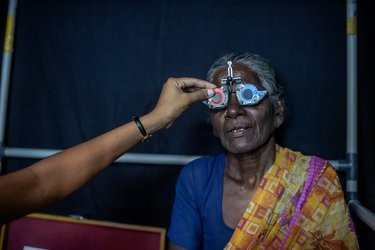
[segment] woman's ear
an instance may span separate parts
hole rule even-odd
[[[280,98],[277,102],[277,103],[274,108],[274,127],[277,128],[281,126],[284,120],[285,116],[285,102],[283,98]]]

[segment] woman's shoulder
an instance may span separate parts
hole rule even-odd
[[[191,167],[207,165],[214,165],[219,163],[224,160],[225,156],[225,152],[220,152],[215,154],[209,155],[201,156],[193,160],[184,166],[187,167]]]
[[[321,166],[320,170],[327,171],[332,173],[336,173],[334,168],[331,163],[327,160],[319,156],[306,154],[302,153],[299,151],[277,145],[277,158],[276,160],[279,165],[284,167],[293,172],[297,171],[304,172],[309,170],[312,165],[317,165]]]
[[[225,153],[224,152],[220,152],[215,154],[206,156],[202,156],[198,158],[193,160],[187,164],[183,167],[180,174],[180,178],[191,178],[197,180],[204,178],[208,178],[216,175],[223,171],[221,170],[224,166]]]
[[[303,167],[308,168],[308,166],[311,160],[311,156],[303,154],[299,151],[294,150],[287,147],[283,147],[278,145],[276,147],[276,163],[280,166],[282,166],[288,169],[296,167],[299,168]]]
[[[277,151],[279,155],[279,161],[287,165],[287,169],[294,172],[300,171],[301,172],[308,172],[311,167],[317,168],[320,173],[320,176],[330,176],[331,179],[336,179],[338,175],[335,168],[329,161],[325,159],[320,156],[303,154],[299,151],[296,151],[289,148],[285,147],[278,146]]]

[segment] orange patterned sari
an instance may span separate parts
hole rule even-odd
[[[275,162],[265,175],[262,180],[225,249],[235,250],[240,249],[359,249],[358,242],[336,171],[328,162],[316,157],[305,156],[298,152],[277,146],[277,153]]]

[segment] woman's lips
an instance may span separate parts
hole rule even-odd
[[[230,129],[228,132],[230,136],[236,137],[240,137],[244,135],[249,129],[248,127],[235,127],[237,128]]]

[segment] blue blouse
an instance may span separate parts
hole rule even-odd
[[[176,185],[176,194],[172,214],[171,224],[168,233],[170,241],[179,246],[189,249],[211,249],[215,250],[224,248],[235,230],[224,224],[222,212],[223,181],[225,153],[221,153],[216,155],[198,158],[185,166],[181,172]]]

